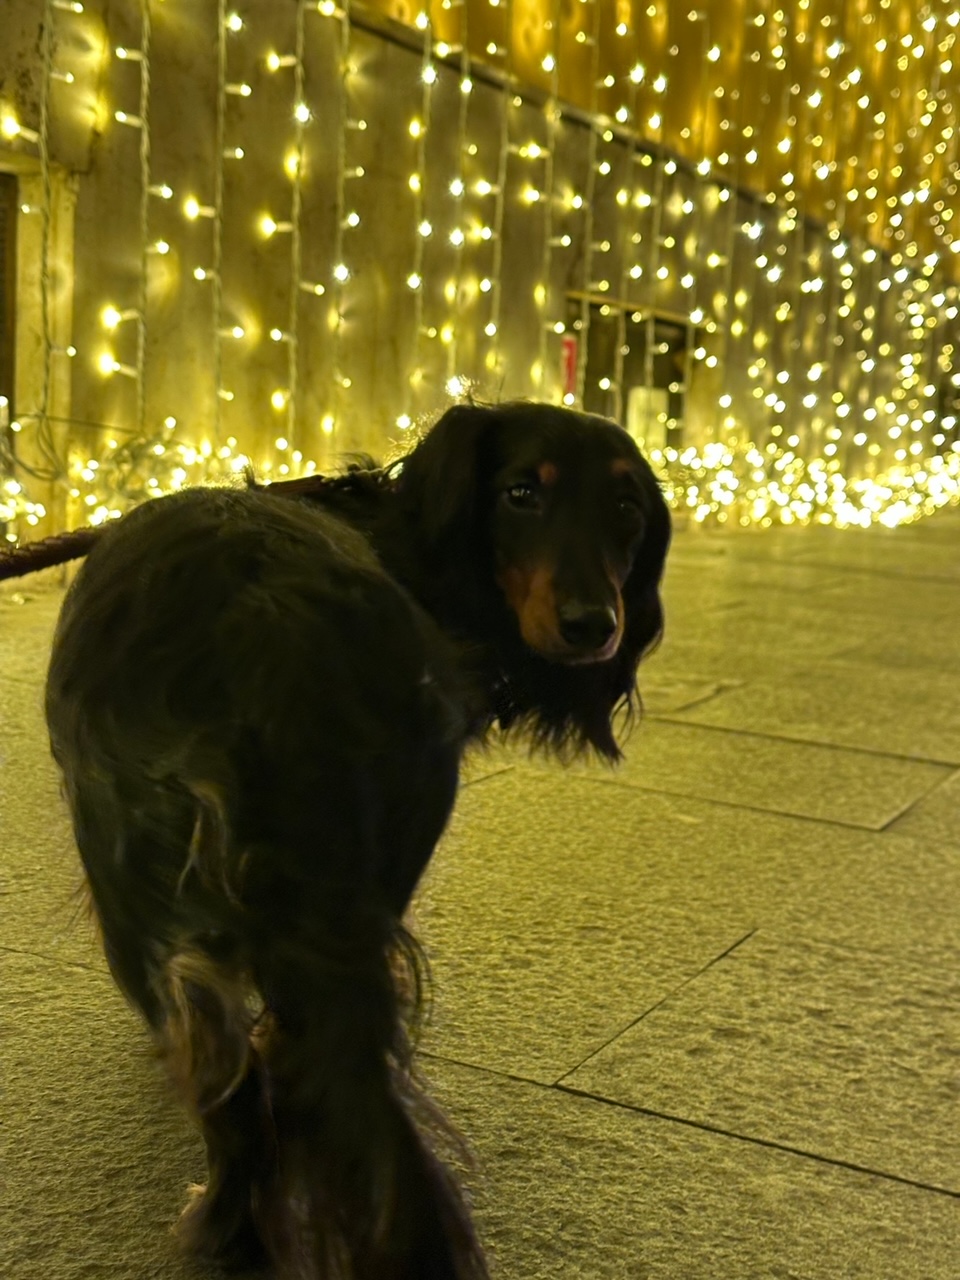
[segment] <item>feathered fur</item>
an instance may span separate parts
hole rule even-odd
[[[543,405],[453,408],[399,464],[385,470],[365,461],[311,498],[277,497],[267,488],[192,490],[145,504],[102,534],[69,591],[59,620],[47,683],[47,719],[108,961],[119,986],[145,1017],[178,1092],[203,1129],[208,1159],[207,1187],[194,1189],[179,1230],[190,1250],[231,1267],[270,1262],[277,1274],[312,1280],[483,1280],[488,1271],[462,1195],[435,1147],[444,1127],[414,1079],[410,1033],[420,1007],[424,968],[403,914],[452,810],[462,749],[500,724],[565,753],[590,747],[614,759],[613,711],[634,702],[635,666],[662,629],[658,586],[670,533],[667,511],[652,474],[625,432],[602,420]]]

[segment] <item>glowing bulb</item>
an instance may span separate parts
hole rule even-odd
[[[349,279],[350,273],[348,268],[344,263],[339,263],[333,269],[333,276],[338,282],[342,283]]]

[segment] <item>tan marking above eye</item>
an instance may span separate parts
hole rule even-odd
[[[631,474],[634,469],[632,462],[626,458],[619,458],[613,461],[611,468],[611,474],[618,477],[624,475]]]
[[[545,462],[540,464],[537,470],[537,474],[541,484],[544,486],[550,486],[554,485],[559,477],[559,468],[554,464],[549,462]]]

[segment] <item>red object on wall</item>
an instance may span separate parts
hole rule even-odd
[[[578,336],[572,333],[563,333],[562,338],[562,356],[561,360],[562,388],[564,396],[570,395],[575,397],[577,386],[578,345]]]

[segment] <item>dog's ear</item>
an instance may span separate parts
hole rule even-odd
[[[478,498],[486,485],[492,451],[493,429],[498,421],[495,409],[473,404],[461,404],[448,409],[403,462],[397,483],[397,496],[403,509],[417,530],[424,550],[437,553],[450,538],[460,543],[473,534],[478,516]]]
[[[660,585],[671,534],[671,521],[668,507],[653,473],[645,466],[644,474],[646,497],[646,529],[631,570],[622,589],[625,617],[624,637],[616,659],[618,695],[633,698],[636,672],[640,659],[660,641],[664,620]]]

